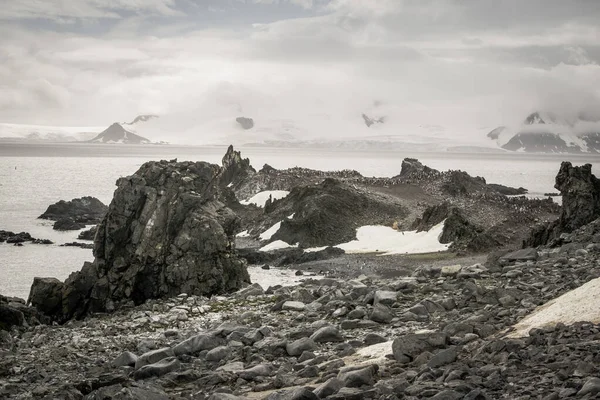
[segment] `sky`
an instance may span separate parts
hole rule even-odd
[[[493,127],[522,120],[531,112],[541,110],[572,118],[582,115],[600,119],[600,0],[145,0],[0,0],[0,122],[50,125],[101,126],[117,121],[129,121],[139,114],[157,114],[190,126],[201,121],[240,115],[262,118],[341,120],[359,120],[362,112],[385,115],[397,123],[451,126]],[[328,135],[343,135],[333,129]]]

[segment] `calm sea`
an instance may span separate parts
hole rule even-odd
[[[76,197],[93,196],[108,204],[112,198],[117,178],[134,173],[142,163],[151,160],[169,159],[220,162],[226,147],[163,146],[153,145],[28,144],[0,142],[0,229],[30,232],[34,237],[51,239],[56,245],[26,245],[22,248],[0,243],[0,294],[26,298],[34,276],[51,276],[64,280],[72,271],[79,270],[84,261],[92,260],[91,250],[59,247],[62,243],[76,240],[78,232],[58,232],[51,230],[52,222],[36,219],[51,204],[62,199],[69,200]],[[278,169],[299,166],[323,170],[354,169],[366,176],[393,176],[399,174],[403,157],[419,158],[425,164],[438,170],[461,169],[471,174],[485,177],[488,182],[528,188],[533,196],[540,196],[553,190],[554,178],[562,160],[568,160],[576,164],[600,162],[600,157],[576,155],[535,155],[507,153],[467,153],[416,153],[388,152],[291,149],[241,148],[243,157],[249,157],[254,167],[258,170],[266,163]]]

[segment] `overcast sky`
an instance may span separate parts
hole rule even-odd
[[[280,113],[290,117],[319,112],[351,116],[373,107],[374,101],[387,105],[396,118],[433,124],[465,123],[490,126],[523,119],[527,113],[538,109],[569,114],[600,114],[600,0],[106,0],[0,0],[0,122],[64,125],[107,125],[113,121],[127,121],[141,113],[196,115],[208,118],[220,108],[248,115]]]

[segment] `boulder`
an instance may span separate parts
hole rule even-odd
[[[67,201],[61,200],[58,202],[49,206],[45,212],[37,218],[52,220],[56,221],[67,218],[70,218],[77,222],[90,224],[97,223],[103,218],[109,208],[95,197],[83,197]]]
[[[61,312],[62,308],[62,299],[63,283],[55,278],[43,278],[35,277],[27,302],[46,315],[54,315]]]
[[[58,320],[82,317],[91,312],[108,312],[127,304],[140,304],[151,298],[172,297],[181,293],[208,296],[236,291],[250,281],[244,262],[234,250],[234,235],[239,226],[239,218],[221,202],[222,189],[218,183],[226,168],[204,162],[159,161],[145,163],[134,175],[118,179],[114,197],[104,218],[99,225],[94,244],[94,262],[85,264],[81,271],[74,273],[65,281],[62,291],[62,312],[52,315]],[[34,296],[43,291],[37,284],[31,289]],[[229,160],[237,158],[230,154]],[[230,172],[238,171],[234,167]]]
[[[408,363],[423,352],[430,352],[436,349],[445,347],[448,342],[449,338],[447,334],[442,332],[429,332],[425,333],[409,334],[395,339],[392,344],[392,349],[394,357],[399,363]]]

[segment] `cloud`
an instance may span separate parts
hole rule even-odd
[[[252,0],[194,1],[190,0],[112,1],[86,0],[57,2],[14,0],[1,12],[0,19],[8,21],[0,31],[0,121],[46,124],[102,125],[143,113],[170,115],[192,136],[196,125],[217,118],[227,119],[240,113],[267,118],[306,120],[318,116],[323,121],[351,121],[380,100],[393,123],[492,126],[522,120],[525,114],[539,108],[573,114],[600,109],[600,46],[597,42],[600,3],[583,0],[480,1],[436,0],[309,0]],[[60,29],[53,25],[33,28],[22,22],[33,18],[76,19],[76,23]],[[323,122],[328,135],[343,135],[335,125]],[[117,20],[114,25],[84,23],[80,20]],[[220,11],[209,11],[209,7],[218,7]]]
[[[172,16],[180,14],[175,10],[175,0],[65,0],[57,1],[35,0],[7,0],[3,5],[0,14],[0,20],[31,19],[67,20],[72,19],[99,19],[106,18],[117,19],[122,18],[121,13],[126,12],[149,15],[167,15]]]

